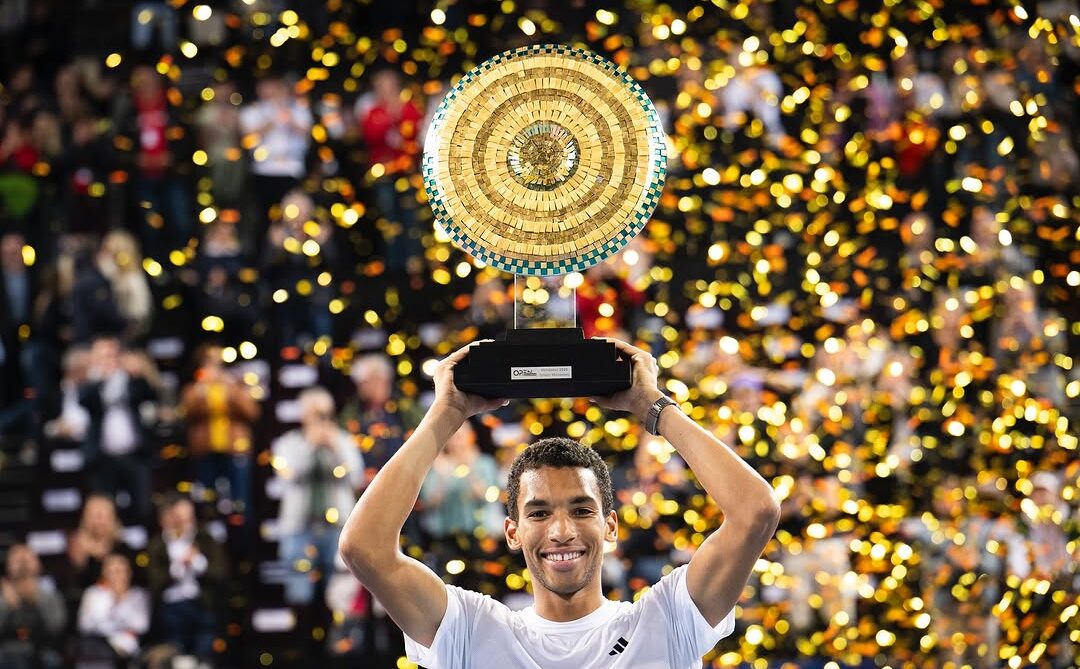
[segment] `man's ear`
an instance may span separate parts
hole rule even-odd
[[[504,533],[509,550],[516,551],[521,550],[521,543],[517,535],[517,522],[508,516],[504,520]]]
[[[612,542],[617,542],[618,536],[618,518],[616,512],[614,510],[610,511],[605,519],[605,541]]]

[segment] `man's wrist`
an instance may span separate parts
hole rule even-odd
[[[654,403],[662,397],[666,397],[665,393],[657,388],[643,393],[641,403],[634,412],[643,425],[648,417],[649,412]]]
[[[446,418],[463,421],[467,418],[464,408],[448,402],[442,401],[436,401],[429,408],[425,416],[430,416],[441,419]]]
[[[441,445],[460,428],[467,418],[466,414],[463,408],[445,402],[436,402],[429,409],[422,420],[433,432]]]

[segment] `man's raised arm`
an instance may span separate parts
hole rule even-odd
[[[724,521],[695,552],[688,567],[686,582],[690,596],[708,622],[715,627],[729,613],[737,602],[757,560],[776,530],[780,512],[771,486],[733,450],[675,407],[670,407],[660,413],[657,430],[679,453],[693,471],[697,479],[723,512]],[[644,421],[652,404],[664,394],[657,387],[658,367],[652,354],[613,338],[612,341],[633,364],[633,382],[630,389],[607,398],[595,398],[604,406],[633,413]]]
[[[418,427],[401,448],[377,474],[352,511],[342,531],[339,542],[341,556],[350,570],[381,603],[394,621],[409,637],[426,646],[431,646],[446,609],[447,595],[442,580],[423,564],[402,554],[399,549],[401,528],[414,506],[425,477],[442,447],[469,416],[504,405],[502,400],[487,400],[460,392],[453,384],[453,366],[465,356],[469,347],[464,347],[440,362],[435,373],[435,400]]]

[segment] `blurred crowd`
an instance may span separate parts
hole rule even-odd
[[[315,655],[375,667],[405,666],[400,634],[336,558],[337,532],[364,486],[405,440],[429,401],[433,362],[468,341],[506,331],[518,308],[569,299],[585,333],[625,337],[656,353],[669,394],[772,481],[785,510],[780,529],[752,577],[737,616],[739,631],[707,656],[709,666],[1071,667],[1080,661],[1080,463],[1076,425],[1080,417],[1080,269],[1077,119],[1080,8],[1075,1],[949,3],[753,0],[599,3],[530,1],[395,3],[324,0],[9,1],[0,8],[0,437],[0,472],[18,465],[36,473],[29,495],[47,494],[60,460],[79,470],[77,515],[40,514],[7,533],[0,605],[0,666],[308,666]],[[462,73],[506,48],[548,42],[577,45],[611,58],[639,81],[658,107],[668,135],[669,170],[663,197],[648,227],[614,259],[551,283],[502,275],[456,249],[433,221],[417,165],[432,110]],[[405,533],[405,549],[451,581],[526,606],[530,575],[501,542],[503,483],[516,450],[538,435],[568,435],[596,448],[614,469],[621,540],[604,561],[605,592],[629,599],[688,557],[722,519],[673,449],[626,416],[605,414],[582,399],[520,401],[464,427],[438,457]],[[62,534],[59,547],[34,536],[45,529]]]

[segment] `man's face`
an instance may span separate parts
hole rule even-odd
[[[102,497],[90,497],[84,506],[81,524],[84,529],[92,535],[99,536],[112,533],[117,526],[117,522],[115,508],[110,500]]]
[[[391,379],[381,372],[373,372],[361,378],[357,383],[357,388],[358,394],[372,406],[380,406],[385,405],[390,398],[391,392]]]
[[[288,91],[287,87],[283,81],[278,79],[267,79],[260,81],[257,85],[257,96],[263,100],[273,102],[283,102],[286,100]]]
[[[617,519],[614,511],[603,514],[599,485],[593,472],[585,468],[543,468],[525,471],[521,476],[518,501],[518,520],[506,519],[504,528],[508,545],[513,550],[521,550],[531,574],[539,585],[558,595],[570,596],[598,579],[603,556],[603,543],[617,540]]]
[[[1056,493],[1044,485],[1036,485],[1033,490],[1031,497],[1038,507],[1044,507],[1056,505],[1057,499]]]
[[[393,72],[385,71],[378,73],[375,77],[373,83],[373,89],[377,98],[383,101],[397,100],[400,96],[401,92],[401,87],[399,79]]]
[[[103,376],[110,374],[119,367],[120,357],[120,348],[117,340],[107,339],[100,339],[93,344],[91,352],[94,365]]]
[[[160,522],[163,530],[168,534],[174,536],[183,536],[195,528],[194,505],[189,501],[183,500],[164,510],[161,515]]]
[[[8,554],[7,561],[7,573],[8,577],[14,580],[25,578],[37,577],[41,572],[40,563],[36,555],[26,545],[16,545],[11,548]]]
[[[320,426],[333,422],[335,418],[333,403],[322,398],[313,398],[306,403],[302,408],[301,415],[301,422],[305,427],[316,426]]]
[[[126,590],[130,585],[131,573],[131,569],[127,559],[119,555],[110,555],[105,558],[102,568],[102,579],[106,585],[112,588],[120,590]]]

